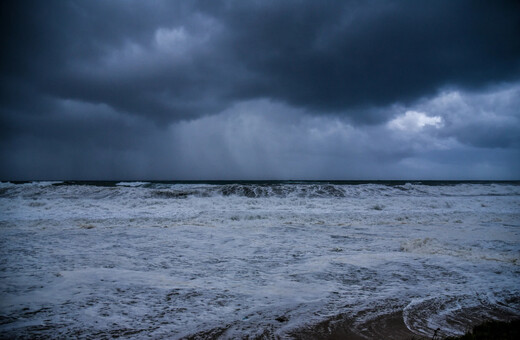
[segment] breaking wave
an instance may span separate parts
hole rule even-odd
[[[520,183],[328,182],[66,182],[0,182],[0,261],[3,274],[0,280],[0,306],[4,314],[0,330],[7,338],[80,337],[102,338],[111,335],[133,335],[137,338],[153,329],[152,338],[182,338],[197,334],[217,334],[226,326],[225,338],[258,338],[265,329],[283,338],[287,331],[340,314],[352,318],[361,334],[386,334],[365,332],[365,325],[381,316],[398,314],[412,332],[431,338],[438,326],[446,335],[457,334],[469,323],[496,313],[520,315],[518,276],[520,241]]]
[[[467,186],[455,187],[450,186],[444,187],[408,183],[401,185],[375,184],[351,184],[303,183],[293,184],[284,183],[280,184],[240,184],[206,185],[201,186],[195,185],[188,186],[183,185],[178,188],[174,185],[164,189],[154,191],[153,196],[161,198],[184,198],[192,196],[196,197],[231,196],[253,198],[291,198],[339,198],[350,197],[354,198],[373,197],[409,196],[424,197],[430,196],[439,197],[484,196],[520,196],[520,189],[515,186],[505,186],[499,185],[491,187],[471,187],[469,195]]]
[[[63,182],[20,182],[16,183],[0,182],[0,197],[11,197],[15,196],[30,197],[35,197],[43,195],[66,195],[71,198],[89,196],[97,196],[106,197],[101,192],[107,192],[109,196],[131,194],[139,196],[166,199],[172,199],[194,197],[213,197],[217,196],[230,197],[263,198],[359,198],[402,196],[419,197],[455,197],[502,196],[520,196],[520,182],[510,182],[506,183],[490,182],[486,184],[461,182],[455,184],[448,181],[444,186],[436,182],[429,183],[419,182],[415,183],[397,182],[273,182],[250,182],[246,183],[220,182],[195,183],[173,182],[148,182],[140,181],[118,182],[90,182],[67,181]]]

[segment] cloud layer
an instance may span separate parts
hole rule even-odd
[[[476,2],[472,1],[329,1],[319,4],[313,1],[110,1],[26,2],[2,3],[2,44],[5,48],[0,65],[0,141],[3,163],[0,174],[3,179],[53,178],[117,179],[122,178],[178,179],[183,178],[336,178],[517,178],[520,171],[520,112],[520,4],[513,1]]]

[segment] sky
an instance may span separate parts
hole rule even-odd
[[[333,179],[337,180],[432,179],[486,179],[497,180],[520,179],[520,1],[445,0],[425,1],[315,1],[305,0],[269,1],[72,0],[50,1],[2,1],[0,12],[2,48],[0,66],[0,180],[128,180]]]

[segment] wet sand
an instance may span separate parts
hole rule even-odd
[[[274,324],[264,328],[254,335],[246,338],[253,339],[273,339],[332,340],[360,340],[381,339],[404,340],[423,340],[435,338],[442,339],[449,335],[441,330],[426,329],[426,333],[417,330],[411,331],[405,324],[402,310],[371,318],[366,316],[372,314],[375,310],[366,310],[354,315],[341,314],[315,324],[310,324],[296,329],[281,333]],[[517,315],[511,314],[499,309],[487,310],[484,317],[482,309],[475,308],[461,311],[447,317],[446,322],[451,325],[462,325],[466,331],[471,329],[475,326],[491,320],[506,321],[518,319]],[[225,339],[234,338],[233,334],[228,332],[234,327],[229,325],[224,327],[200,332],[183,338],[184,339]]]
[[[251,337],[253,339],[298,339],[309,340],[313,339],[334,340],[353,340],[382,339],[409,340],[413,338],[418,340],[422,338],[409,330],[404,323],[402,312],[396,312],[386,315],[380,316],[361,324],[354,322],[354,319],[339,315],[319,323],[310,325],[279,335],[274,328],[266,329],[259,335]],[[231,338],[229,334],[226,334],[229,328],[223,327],[197,333],[183,338],[192,340],[199,339],[224,339]]]
[[[441,329],[436,330],[432,329],[428,329],[426,334],[417,330],[414,332],[407,327],[404,321],[403,315],[403,311],[397,311],[392,313],[375,317],[364,322],[356,322],[356,318],[340,315],[313,325],[295,331],[288,334],[290,338],[299,339],[316,339],[331,340],[348,339],[355,340],[380,339],[409,340],[413,339],[418,340],[422,339],[443,338],[452,334],[447,334]],[[451,326],[459,326],[456,328],[463,328],[465,332],[470,330],[475,326],[479,325],[486,321],[504,321],[508,322],[519,318],[519,316],[500,308],[471,308],[459,311],[446,317],[446,322]]]
[[[378,339],[394,339],[398,340],[403,339],[421,338],[409,330],[404,323],[402,311],[393,313],[377,317],[365,323],[357,324],[353,320],[341,315],[312,326],[307,327],[288,334],[291,338],[298,339],[316,339],[331,340],[348,339],[355,340]]]

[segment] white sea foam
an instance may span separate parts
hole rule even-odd
[[[445,334],[456,334],[466,330],[459,313],[480,307],[480,317],[493,314],[497,309],[519,316],[520,185],[495,183],[443,185],[411,184],[386,185],[381,183],[350,185],[320,183],[220,184],[119,183],[107,186],[60,183],[47,184],[35,183],[17,184],[3,183],[0,187],[0,329],[6,336],[101,337],[116,335],[139,338],[144,336],[178,338],[201,331],[226,328],[224,335],[230,338],[259,335],[266,330],[280,336],[293,329],[340,313],[355,316],[358,321],[403,308],[407,326],[417,334],[430,335],[439,326]]]
[[[139,187],[144,186],[150,184],[150,182],[142,182],[137,181],[133,182],[119,182],[115,184],[118,186],[135,187]]]

